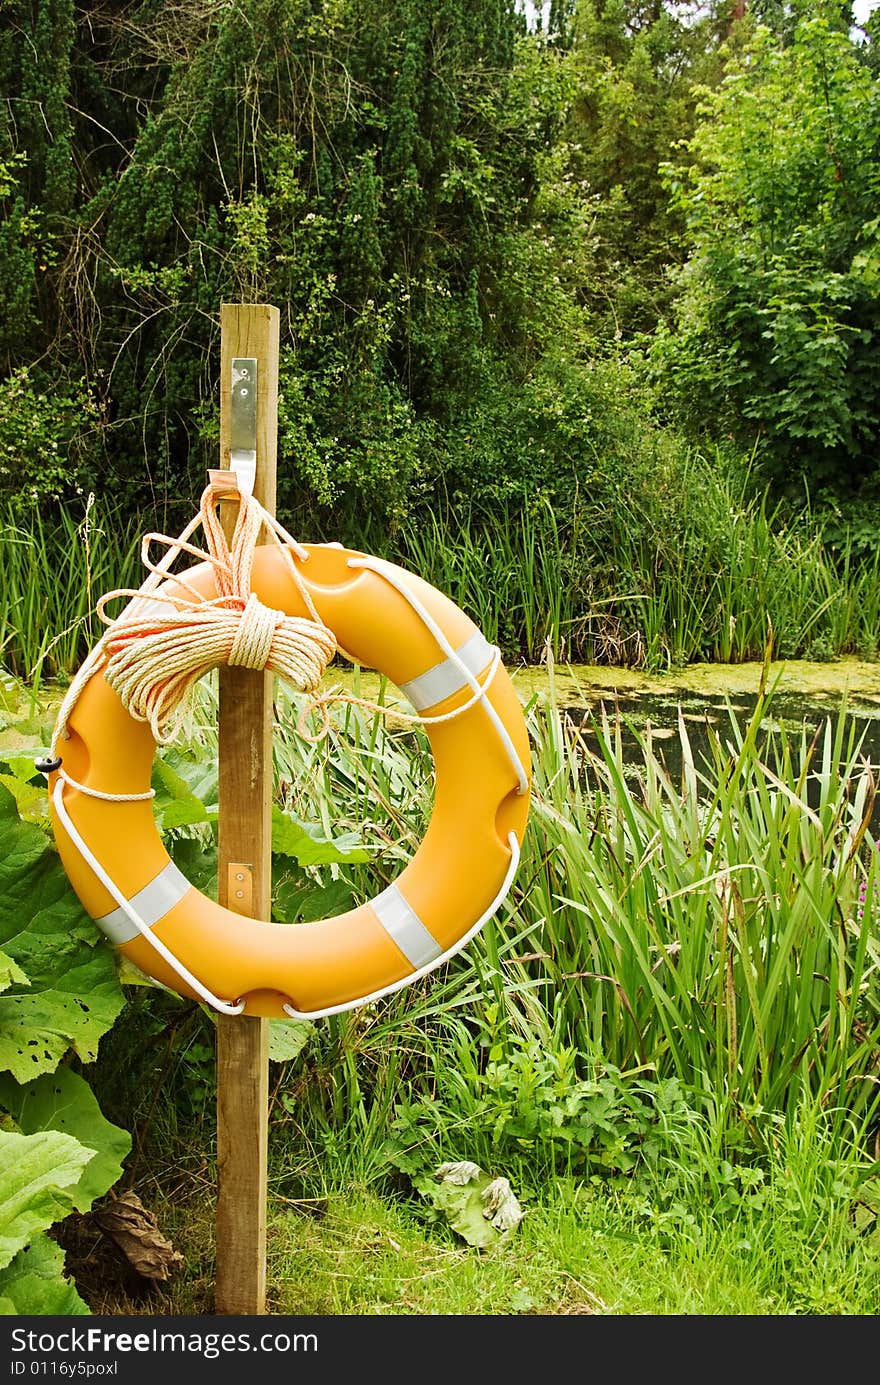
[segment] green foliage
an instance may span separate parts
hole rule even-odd
[[[17,328],[11,367],[32,370],[33,392],[57,403],[56,411],[16,425],[42,430],[29,455],[43,496],[57,490],[51,442],[59,441],[67,399],[92,401],[76,436],[86,486],[97,472],[133,510],[155,489],[174,507],[198,486],[216,444],[213,318],[221,299],[263,297],[283,306],[279,431],[281,506],[309,526],[369,520],[398,529],[416,502],[444,483],[482,500],[487,474],[492,492],[517,491],[541,448],[540,473],[587,485],[614,432],[590,416],[620,409],[619,389],[598,384],[582,361],[625,320],[625,331],[654,320],[661,267],[673,253],[655,168],[669,142],[689,128],[690,96],[702,38],[667,18],[606,14],[601,34],[584,7],[572,51],[525,34],[506,0],[433,4],[352,0],[317,11],[305,0],[241,0],[217,11],[182,11],[170,29],[143,16],[123,26],[103,11],[80,30],[55,13],[62,0],[30,0],[30,10],[55,17],[54,61],[38,79],[53,88],[78,157],[51,195],[67,212],[51,221],[58,253],[43,256],[58,310],[42,305],[30,328]],[[23,216],[43,216],[46,189],[27,164],[15,122],[9,121],[3,186],[20,196]],[[0,54],[17,108],[26,25],[12,30]],[[571,406],[570,431],[556,426],[559,376]],[[99,126],[121,131],[118,144],[95,140]],[[20,250],[28,239],[21,227],[8,233]]]
[[[154,789],[154,817],[159,830],[166,833],[171,829],[205,823],[216,823],[218,816],[218,776],[216,763],[202,764],[197,757],[173,748],[154,758],[152,770],[152,785]]]
[[[103,421],[111,474],[134,496],[145,471],[164,487],[170,473],[185,491],[207,462],[204,416],[215,389],[203,366],[214,341],[210,322],[220,300],[265,298],[285,306],[282,422],[283,494],[289,505],[323,503],[344,490],[380,513],[396,513],[419,466],[420,421],[443,410],[448,394],[470,390],[494,331],[485,300],[503,269],[501,237],[529,203],[541,115],[511,80],[516,23],[507,0],[435,4],[354,0],[317,9],[307,0],[241,0],[220,10],[182,12],[171,27],[140,16],[122,27],[109,11],[78,30],[70,0],[17,0],[20,18],[0,47],[0,73],[8,77],[12,111],[33,101],[26,121],[7,119],[0,148],[7,208],[8,280],[23,288],[11,364],[24,366],[49,351],[55,372],[69,378],[69,361],[81,360],[109,398]],[[32,25],[52,24],[51,61],[35,72],[28,45]],[[38,302],[36,259],[59,299],[55,312]],[[125,133],[116,145],[97,142],[88,118],[97,110],[96,123]],[[50,107],[47,129],[36,136],[36,90]],[[24,150],[44,161],[45,178],[36,176]],[[33,146],[20,137],[34,125]]]
[[[510,657],[543,658],[548,644],[555,658],[663,669],[699,659],[733,661],[760,658],[771,628],[782,657],[833,657],[848,651],[873,658],[880,610],[879,557],[868,530],[861,541],[842,516],[838,530],[802,515],[790,520],[766,495],[754,494],[752,473],[731,465],[719,451],[709,458],[672,444],[668,436],[620,429],[613,467],[581,462],[590,484],[571,493],[541,494],[526,489],[457,509],[454,496],[447,507],[417,514],[398,539],[408,565],[453,597]],[[567,434],[574,450],[575,407],[559,392],[556,439],[539,448],[532,480],[541,481],[542,453],[559,456],[559,434]]]
[[[586,1077],[584,1059],[555,1031],[551,1041],[511,1029],[498,1001],[490,1001],[478,1012],[476,1037],[465,1023],[451,1022],[446,1038],[452,1050],[448,1074],[438,1074],[439,1093],[397,1105],[388,1146],[390,1163],[414,1176],[441,1159],[478,1158],[497,1168],[528,1162],[532,1179],[564,1173],[612,1175],[631,1172],[639,1162],[656,1163],[668,1123],[687,1118],[687,1107],[676,1078],[660,1083],[596,1064]]]
[[[341,1193],[330,1183],[320,1201],[297,1208],[279,1202],[270,1219],[278,1309],[290,1313],[502,1315],[507,1328],[515,1316],[529,1314],[615,1316],[873,1314],[880,1283],[880,1257],[869,1236],[858,1232],[853,1223],[853,1167],[834,1158],[824,1132],[808,1125],[781,1136],[767,1171],[762,1211],[723,1209],[715,1199],[718,1163],[696,1134],[678,1153],[693,1175],[671,1203],[662,1196],[672,1173],[667,1167],[653,1180],[605,1182],[558,1178],[528,1199],[525,1217],[514,1238],[499,1250],[476,1255],[422,1220],[409,1203],[356,1186]]]
[[[872,787],[844,718],[830,722],[815,746],[771,728],[766,698],[746,724],[731,714],[704,764],[695,759],[682,724],[683,775],[672,776],[650,738],[642,739],[635,773],[624,763],[620,728],[600,721],[598,751],[591,750],[554,706],[530,711],[536,770],[531,821],[518,885],[500,917],[444,972],[375,1006],[308,1027],[276,1054],[272,1131],[276,1186],[290,1199],[365,1180],[386,1183],[398,1171],[418,1178],[450,1158],[472,1159],[528,1190],[572,1171],[587,1195],[618,1196],[617,1221],[629,1219],[659,1249],[698,1255],[732,1235],[783,1259],[807,1207],[822,1207],[836,1254],[863,1255],[847,1215],[861,1197],[856,1181],[876,1117],[876,1089],[870,1078],[880,1046],[880,1011],[874,917],[858,901],[874,898],[880,858],[866,837]],[[292,731],[304,698],[281,693],[275,749],[285,798],[301,822],[359,822],[362,840],[383,842],[382,854],[299,867],[319,891],[339,882],[357,904],[393,878],[421,833],[431,799],[425,739],[349,707],[333,710],[329,740],[319,747],[301,743]],[[172,996],[142,990],[96,1069],[124,1105],[136,1091],[143,1140],[182,1140],[200,1168],[212,1105],[210,1021]],[[803,1304],[846,1303],[851,1290],[823,1276],[790,1289]],[[807,1164],[797,1137],[816,1126],[815,1164]],[[193,732],[205,755],[212,732],[198,721]],[[779,1219],[771,1249],[767,1218]],[[762,1267],[766,1292],[776,1271]]]
[[[69,1187],[78,1183],[84,1167],[92,1157],[92,1152],[73,1137],[54,1130],[48,1130],[28,1135],[0,1131],[0,1268],[8,1266],[14,1255],[28,1244],[36,1233],[47,1228],[72,1206],[73,1200]]]
[[[2,995],[0,999],[0,1107],[7,1113],[0,1143],[0,1306],[4,1312],[53,1313],[88,1311],[62,1274],[63,1255],[41,1232],[74,1208],[84,1211],[117,1180],[131,1141],[126,1132],[107,1122],[85,1080],[61,1062],[69,1054],[88,1062],[96,1057],[98,1044],[122,1008],[123,998],[112,955],[77,902],[54,850],[41,828],[20,819],[14,796],[0,784],[0,916],[2,920]]]
[[[140,581],[138,562],[142,516],[137,526],[111,502],[96,503],[93,492],[85,498],[71,497],[49,518],[43,514],[40,500],[26,505],[9,502],[0,511],[0,644],[4,665],[11,673],[27,678],[37,691],[41,677],[71,676],[104,629],[93,610],[100,593]]]
[[[839,1149],[870,1137],[878,1096],[870,1077],[880,1046],[880,998],[874,912],[858,902],[874,898],[880,855],[866,843],[873,783],[861,766],[853,722],[830,720],[815,745],[774,728],[766,697],[745,724],[733,714],[699,762],[681,722],[682,774],[673,776],[651,738],[638,739],[638,765],[623,760],[622,727],[599,720],[594,751],[554,705],[531,711],[536,784],[519,885],[496,921],[441,974],[376,1006],[317,1025],[279,1088],[275,1130],[280,1152],[291,1138],[305,1139],[344,1178],[381,1178],[390,1166],[411,1173],[430,1171],[447,1159],[469,1159],[533,1185],[564,1170],[605,1179],[657,1168],[699,1123],[715,1157],[739,1168],[763,1167],[779,1131],[821,1109]],[[298,780],[298,814],[315,820],[332,800],[336,817],[362,817],[364,835],[397,843],[371,862],[336,867],[358,903],[392,879],[420,831],[430,790],[424,746],[345,710],[349,735],[337,734],[323,751],[311,749]],[[730,1185],[744,1188],[749,1174],[736,1172]]]
[[[294,1021],[270,1020],[269,1057],[274,1062],[290,1062],[298,1057],[311,1035],[313,1025],[304,1021]]]
[[[581,0],[572,19],[567,59],[575,90],[565,126],[567,177],[579,190],[579,198],[590,223],[592,265],[580,276],[579,295],[606,350],[642,331],[651,331],[670,301],[669,268],[684,259],[683,224],[680,209],[670,203],[662,180],[662,167],[677,145],[693,133],[698,86],[713,86],[721,76],[722,62],[718,47],[719,21],[708,6],[687,21],[662,5],[647,6],[624,0],[603,3]],[[578,242],[565,239],[565,254]]]
[[[108,1030],[124,1004],[112,955],[79,905],[61,866],[44,833],[35,826],[20,821],[12,794],[0,785],[0,945],[27,979],[14,981],[0,997],[0,1066],[22,1083],[54,1069],[70,1047],[84,1062],[94,1058],[100,1037]]]
[[[485,505],[536,470],[549,497],[614,476],[620,434],[637,423],[625,386],[585,364],[614,354],[678,306],[650,352],[664,410],[675,401],[693,429],[762,440],[776,476],[822,482],[871,473],[877,371],[873,350],[877,239],[873,47],[854,46],[835,7],[757,7],[772,28],[733,23],[723,5],[695,17],[624,0],[556,6],[548,31],[529,34],[507,0],[314,4],[307,0],[243,0],[209,11],[186,5],[165,25],[150,4],[123,20],[112,6],[86,18],[69,0],[11,0],[12,22],[0,37],[0,78],[10,98],[0,117],[0,289],[5,306],[2,487],[18,504],[111,485],[129,514],[156,500],[184,511],[216,449],[216,311],[220,300],[265,298],[283,307],[280,420],[281,506],[307,529],[375,523],[398,532],[439,487]],[[668,275],[691,246],[693,259],[678,285]]]
[[[65,235],[76,198],[76,178],[72,146],[70,61],[75,32],[74,0],[13,0],[5,8],[6,22],[0,35],[0,86],[8,99],[0,125],[0,298],[6,311],[0,321],[0,374],[6,375],[21,359],[22,344],[45,339],[44,312],[50,329],[58,309],[52,304],[53,286],[49,273],[63,257]]]
[[[293,814],[276,808],[273,812],[272,829],[272,854],[290,857],[302,866],[369,860],[370,851],[364,849],[356,833],[341,834],[331,839],[324,837],[319,825],[299,822]]]
[[[118,1180],[122,1173],[122,1162],[131,1149],[131,1136],[105,1119],[91,1090],[84,1078],[68,1067],[62,1067],[20,1086],[10,1074],[0,1073],[0,1104],[9,1114],[21,1132],[27,1135],[43,1130],[56,1130],[72,1136],[94,1151],[77,1184],[68,1190],[75,1209],[84,1212]]]
[[[749,431],[764,439],[763,455],[772,474],[797,494],[802,476],[812,485],[836,485],[846,494],[875,471],[880,370],[880,327],[877,316],[877,195],[880,179],[876,150],[880,121],[880,90],[846,35],[819,15],[800,20],[789,45],[781,48],[770,30],[758,27],[746,53],[732,64],[718,91],[705,94],[699,127],[686,148],[686,160],[666,169],[673,200],[686,219],[692,255],[683,278],[674,327],[660,333],[651,353],[664,392],[671,387],[695,429]]]
[[[620,729],[607,722],[599,727],[599,754],[570,742],[561,724],[549,723],[538,758],[549,789],[535,800],[532,849],[542,885],[529,891],[523,922],[534,922],[534,944],[548,955],[540,973],[564,999],[567,1040],[581,1053],[599,1052],[623,1070],[647,1062],[730,1110],[729,1138],[736,1139],[737,1113],[760,1129],[760,1112],[792,1112],[802,1099],[863,1113],[873,1109],[877,1098],[864,1079],[880,1040],[876,966],[869,920],[855,916],[859,881],[877,876],[877,853],[859,854],[874,792],[871,777],[860,771],[853,729],[846,738],[843,719],[827,724],[818,744],[790,743],[782,731],[761,733],[767,709],[761,701],[749,722],[713,739],[710,763],[696,764],[682,720],[683,779],[675,783],[649,739],[643,743],[639,779],[625,776]]]
[[[17,1129],[0,1137],[0,1311],[35,1314],[86,1313],[88,1309],[64,1275],[64,1252],[41,1232],[72,1210],[85,1211],[115,1183],[122,1171],[121,1161],[132,1146],[128,1133],[107,1122],[85,1080],[66,1066],[20,1086],[9,1073],[0,1073],[0,1103]]]
[[[20,1251],[8,1266],[0,1272],[0,1315],[64,1316],[88,1314],[89,1310],[74,1287],[64,1276],[64,1251],[44,1233],[36,1235],[27,1247]]]
[[[28,158],[23,151],[18,151],[0,161],[0,277],[4,293],[4,313],[0,330],[0,343],[6,363],[17,359],[16,349],[33,328],[32,303],[37,261],[41,259],[39,232],[42,218],[38,208],[29,207],[20,189],[20,179]],[[40,272],[45,272],[46,264],[41,264]]]
[[[789,516],[757,490],[754,473],[718,449],[702,456],[673,435],[644,425],[630,409],[628,378],[612,365],[587,369],[557,357],[517,392],[499,387],[492,408],[485,401],[464,413],[447,435],[443,488],[410,496],[411,514],[391,532],[362,515],[347,515],[340,536],[354,544],[407,565],[451,596],[509,656],[538,661],[549,644],[555,658],[662,668],[699,659],[734,661],[761,657],[770,621],[783,657],[832,657],[849,652],[872,658],[880,625],[880,590],[874,509],[866,499],[859,514],[819,494],[814,515]],[[99,591],[138,583],[138,531],[118,508],[88,501],[83,510],[63,508],[54,524],[34,508],[10,516],[0,530],[0,642],[7,667],[22,674],[71,676],[102,629],[93,612]],[[176,747],[155,764],[156,816],[162,829],[214,819],[217,779],[208,782],[205,757]],[[29,813],[33,774],[5,779]],[[504,456],[504,435],[516,444],[510,457]]]
[[[25,366],[0,383],[0,503],[10,502],[10,512],[21,517],[38,504],[82,494],[81,482],[85,479],[84,454],[87,435],[96,427],[97,407],[84,380],[72,382],[60,389],[44,375],[38,380]]]
[[[413,1186],[422,1194],[431,1210],[428,1215],[438,1223],[445,1222],[468,1244],[484,1249],[506,1243],[523,1215],[507,1179],[495,1179],[471,1161],[441,1164],[435,1171],[413,1176]]]

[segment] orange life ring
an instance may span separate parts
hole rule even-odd
[[[191,886],[167,855],[147,799],[156,744],[148,724],[133,719],[99,670],[90,678],[69,718],[62,773],[49,773],[53,825],[62,861],[83,906],[124,955],[146,973],[185,996],[199,996],[180,976],[189,974],[226,1006],[260,1016],[321,1015],[363,1004],[428,972],[465,944],[498,904],[511,880],[528,816],[528,737],[518,697],[493,648],[466,614],[436,588],[401,568],[334,545],[305,545],[294,561],[302,583],[339,644],[362,666],[383,672],[427,719],[465,708],[454,718],[425,726],[434,756],[436,781],[433,813],[424,840],[398,879],[372,901],[320,922],[282,925],[245,918],[222,907]],[[259,545],[255,554],[251,588],[263,604],[290,615],[307,615],[285,553],[278,545]],[[185,571],[187,584],[209,601],[216,593],[212,568],[204,562]],[[138,917],[145,928],[133,925],[124,902]],[[162,590],[174,594],[171,578]]]

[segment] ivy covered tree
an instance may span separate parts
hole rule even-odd
[[[528,218],[545,130],[542,107],[513,77],[520,24],[511,0],[332,0],[242,0],[217,8],[186,0],[171,8],[154,0],[75,7],[72,0],[13,0],[16,16],[0,54],[6,73],[21,72],[10,103],[3,178],[7,256],[0,268],[22,302],[8,317],[7,371],[51,356],[51,369],[84,376],[100,400],[106,469],[136,502],[177,488],[188,505],[213,448],[217,309],[224,298],[268,299],[284,309],[281,438],[288,506],[349,491],[394,514],[415,478],[435,427],[485,382],[521,335],[519,286],[508,292],[505,260],[512,230]],[[33,139],[42,182],[19,193],[28,168],[20,147]],[[43,24],[54,65],[32,61],[32,34]],[[45,264],[54,311],[35,298],[37,263]],[[15,122],[29,121],[24,142]]]
[[[667,409],[748,443],[758,434],[780,479],[869,477],[876,433],[877,113],[874,42],[852,43],[843,6],[803,1],[666,5],[659,0],[555,0],[531,34],[514,0],[174,0],[5,0],[0,38],[0,402],[0,494],[51,501],[72,487],[110,489],[131,510],[158,501],[187,513],[215,451],[219,304],[263,298],[282,307],[281,502],[288,515],[361,533],[365,517],[389,529],[441,492],[478,504],[539,495],[564,509],[576,494],[605,495],[633,405],[625,352],[665,322],[649,355]]]
[[[4,113],[0,120],[0,296],[4,306],[0,321],[0,372],[5,373],[21,362],[22,347],[34,354],[51,339],[56,317],[49,270],[59,261],[78,199],[70,112],[71,60],[75,31],[74,0],[12,0],[3,17],[5,22],[0,31],[0,89],[4,94]]]

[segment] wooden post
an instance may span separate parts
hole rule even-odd
[[[217,1016],[217,1119],[218,1195],[216,1221],[215,1311],[221,1314],[261,1314],[265,1312],[268,1070],[268,1020],[258,1018]],[[272,676],[261,672],[226,666],[220,670],[219,733],[219,902],[234,911],[264,920],[270,918],[272,758]],[[222,305],[221,316],[220,468],[229,470],[232,435],[232,363],[235,358],[255,358],[257,363],[256,460],[254,495],[273,514],[276,500],[277,410],[279,312],[267,305]],[[221,519],[229,535],[237,512],[237,503],[221,504]]]

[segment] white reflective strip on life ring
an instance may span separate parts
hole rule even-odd
[[[173,862],[169,862],[164,869],[128,901],[140,917],[145,926],[152,927],[164,917],[184,896],[191,888],[190,883]],[[118,946],[130,942],[139,935],[139,931],[122,908],[118,908],[94,921],[112,943]]]
[[[461,938],[426,965],[417,969],[411,974],[365,996],[352,1003],[346,1002],[311,1011],[300,1011],[289,1003],[282,1003],[282,1010],[291,1018],[312,1021],[372,1003],[398,991],[433,971],[440,965],[458,954],[477,934],[508,894],[519,865],[520,857],[520,845],[515,832],[509,832],[508,841],[511,857],[506,874],[498,893],[484,912]]]
[[[448,657],[400,687],[401,691],[417,711],[424,711],[469,685],[460,665]],[[458,658],[470,674],[476,675],[482,672],[491,661],[495,652],[481,631],[477,631],[456,652]]]
[[[429,964],[443,954],[443,949],[409,904],[397,886],[392,884],[370,902],[370,906],[393,941],[414,968],[418,969]]]

